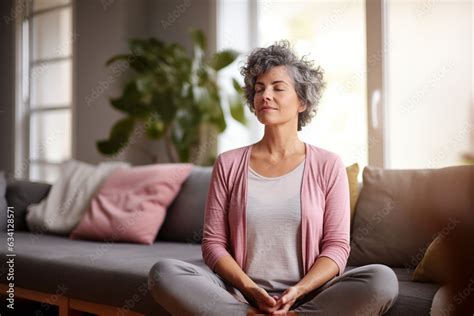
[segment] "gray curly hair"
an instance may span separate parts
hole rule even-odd
[[[255,113],[253,102],[255,94],[255,84],[258,76],[277,66],[285,66],[293,80],[295,90],[299,99],[306,108],[303,112],[299,113],[298,120],[298,132],[303,126],[307,125],[316,114],[321,96],[326,84],[323,79],[324,71],[320,66],[314,68],[314,62],[306,60],[304,55],[300,60],[296,55],[291,48],[289,41],[283,40],[265,48],[258,48],[252,51],[248,57],[245,65],[241,67],[240,72],[244,79],[245,86],[244,88],[246,100],[251,112]]]

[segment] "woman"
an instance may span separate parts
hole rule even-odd
[[[204,261],[212,272],[192,264],[174,259],[164,259],[155,264],[150,273],[155,281],[151,289],[153,297],[172,315],[244,315],[256,313],[282,314],[307,313],[321,315],[378,315],[388,311],[398,297],[398,281],[393,271],[385,265],[372,264],[344,271],[350,250],[349,241],[350,219],[348,182],[344,164],[337,154],[300,141],[297,133],[315,115],[324,85],[323,71],[304,59],[298,59],[290,48],[288,42],[284,41],[252,52],[241,72],[244,77],[246,97],[251,110],[265,127],[264,136],[257,143],[221,153],[214,164],[206,203],[202,247]]]

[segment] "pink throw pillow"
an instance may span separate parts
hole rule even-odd
[[[88,239],[92,240],[133,242],[144,244],[152,244],[164,220],[167,208],[179,192],[183,183],[189,175],[193,167],[193,163],[169,163],[133,167],[115,171],[107,177],[95,195],[81,220],[69,236],[72,239]]]

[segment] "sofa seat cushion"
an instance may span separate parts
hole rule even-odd
[[[414,269],[398,268],[391,268],[395,273],[399,282],[399,295],[393,307],[384,315],[395,316],[418,315],[430,315],[432,303],[435,294],[440,287],[440,285],[433,283],[412,282],[411,279]],[[357,266],[347,266],[346,271],[351,270]]]
[[[392,308],[387,315],[429,315],[431,308],[433,299],[437,291],[440,287],[440,285],[435,283],[431,283],[415,282],[411,281],[414,269],[400,268],[392,268],[396,275],[399,281],[399,296],[396,304]]]
[[[73,240],[60,236],[35,234],[27,232],[15,232],[15,239],[15,286],[43,292],[52,293],[63,291],[67,297],[103,304],[118,306],[117,315],[121,315],[120,308],[132,310],[152,315],[168,315],[165,311],[156,303],[148,292],[147,287],[148,273],[155,262],[162,258],[174,258],[186,261],[207,268],[202,259],[200,244],[196,244],[169,242],[162,242],[146,245],[127,243],[108,243],[80,240]],[[1,236],[0,243],[5,244],[5,237]],[[5,250],[2,246],[1,254],[4,258]],[[0,276],[5,281],[5,274]],[[1,270],[2,275],[7,271]]]
[[[440,286],[433,283],[426,283],[407,281],[399,281],[399,295],[396,304],[385,315],[393,316],[398,315],[402,316],[409,315],[430,315],[431,308],[433,299]]]

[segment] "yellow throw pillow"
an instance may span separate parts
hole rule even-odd
[[[443,229],[431,243],[427,249],[422,260],[417,266],[412,276],[412,281],[421,282],[432,282],[440,284],[444,284],[465,279],[467,275],[472,274],[472,268],[474,264],[474,232],[473,220],[459,219],[460,223],[450,228],[447,224]]]
[[[350,204],[351,220],[351,224],[353,219],[355,211],[355,207],[359,194],[358,181],[359,167],[358,163],[355,163],[351,165],[346,167],[347,176],[348,176],[350,195]]]
[[[442,283],[446,281],[449,277],[450,272],[448,272],[445,260],[442,259],[446,256],[446,244],[442,242],[442,238],[439,234],[431,243],[427,249],[421,262],[417,266],[412,276],[412,281],[419,282],[429,282]]]

